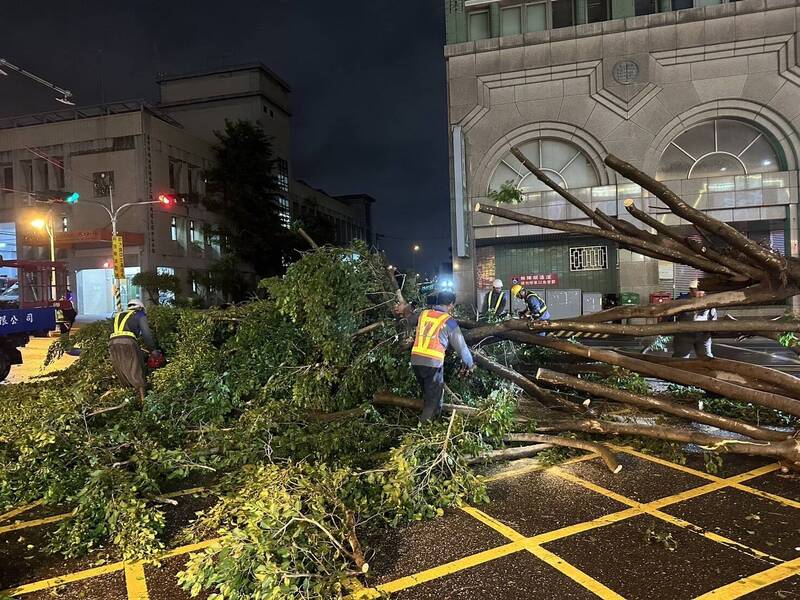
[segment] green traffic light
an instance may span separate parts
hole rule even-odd
[[[73,192],[65,198],[65,202],[71,204],[77,203],[80,197],[80,194],[76,192]]]

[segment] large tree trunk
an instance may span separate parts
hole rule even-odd
[[[756,404],[800,417],[800,401],[781,395],[749,389],[705,376],[625,356],[613,351],[590,347],[554,338],[521,332],[510,331],[497,336],[503,338],[548,348],[593,359],[622,367],[641,374],[684,385],[695,386],[731,399]]]
[[[552,448],[552,444],[537,444],[533,445],[494,450],[482,455],[471,457],[466,459],[466,464],[475,464],[514,460],[531,457],[545,450]]]
[[[635,325],[600,323],[589,323],[578,321],[532,321],[517,319],[504,322],[502,326],[509,329],[532,331],[549,331],[582,332],[641,337],[661,335],[672,335],[680,333],[728,333],[736,337],[745,333],[774,332],[800,332],[800,322],[752,321],[743,321],[723,320],[699,322],[691,321],[666,322],[651,324],[639,324]]]
[[[696,409],[678,405],[668,401],[650,396],[642,395],[606,386],[545,369],[539,369],[536,379],[554,385],[564,386],[594,395],[603,397],[634,406],[654,410],[692,421],[712,426],[724,430],[741,434],[758,440],[777,441],[784,440],[792,436],[788,434],[759,427],[739,420],[713,414]]]
[[[595,434],[646,437],[674,442],[695,444],[709,450],[765,457],[787,461],[796,467],[800,467],[800,440],[794,439],[777,442],[751,442],[728,439],[699,432],[656,426],[612,422],[590,419],[582,420],[567,420],[542,426],[537,430],[549,432],[578,431]]]

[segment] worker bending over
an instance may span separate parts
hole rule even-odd
[[[506,316],[508,311],[506,298],[506,294],[503,290],[503,282],[499,279],[495,279],[493,283],[493,287],[486,295],[483,310],[483,317],[486,318],[492,316],[502,318]]]
[[[455,349],[468,371],[472,371],[474,367],[473,358],[456,320],[451,316],[456,300],[455,293],[448,291],[440,291],[437,296],[436,304],[432,308],[423,310],[417,314],[412,314],[410,306],[404,305],[397,306],[396,313],[408,318],[412,326],[416,320],[416,334],[411,353],[411,364],[417,380],[422,388],[423,396],[423,408],[419,419],[424,422],[440,416],[442,410],[444,387],[443,367],[446,350],[451,346]]]
[[[161,355],[149,326],[143,303],[138,299],[132,299],[128,302],[126,311],[116,314],[114,318],[114,329],[109,342],[109,351],[112,364],[117,377],[126,385],[136,389],[143,404],[147,385],[145,375],[144,357],[139,342],[140,337],[144,346],[154,354]]]
[[[551,316],[544,300],[537,294],[533,291],[525,288],[519,284],[515,284],[511,290],[512,297],[516,297],[522,300],[525,304],[525,309],[519,312],[519,318],[527,318],[531,320],[551,320]]]

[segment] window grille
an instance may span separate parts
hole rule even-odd
[[[608,268],[608,254],[606,246],[590,246],[586,247],[574,247],[569,249],[570,259],[570,271],[578,271],[603,270]]]

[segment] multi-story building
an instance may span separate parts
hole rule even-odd
[[[522,189],[524,202],[514,209],[542,218],[589,223],[581,213],[536,179],[509,151],[515,145],[543,171],[591,207],[631,221],[623,202],[631,198],[641,209],[689,236],[697,232],[667,212],[663,204],[604,165],[603,158],[611,152],[661,180],[694,206],[786,254],[798,256],[797,200],[800,111],[800,68],[798,64],[800,5],[796,0],[612,0],[445,0],[447,16],[446,60],[448,80],[453,244],[456,284],[465,296],[477,299],[493,278],[521,277],[532,286],[551,291],[556,308],[577,301],[567,312],[580,312],[583,293],[586,310],[595,310],[599,294],[639,293],[644,303],[652,292],[682,293],[697,273],[620,249],[602,239],[572,236],[474,213],[471,208],[507,182]]]
[[[284,193],[277,199],[285,226],[290,224],[290,200],[292,175],[290,163],[291,149],[291,132],[290,87],[283,79],[260,62],[196,72],[162,76],[158,79],[160,94],[159,109],[174,119],[194,134],[210,144],[219,142],[214,132],[224,131],[226,120],[232,121],[241,120],[259,124],[271,141],[276,164],[276,175]]]
[[[332,241],[339,245],[346,245],[356,238],[372,244],[374,240],[372,225],[371,207],[375,200],[371,196],[364,194],[332,196],[328,194],[323,190],[312,187],[302,180],[293,182],[293,188],[291,207],[292,216],[297,219],[309,218],[321,221],[323,226],[330,231]]]
[[[43,218],[52,222],[57,259],[67,263],[80,314],[103,315],[113,311],[111,234],[109,214],[103,207],[117,207],[133,204],[119,212],[117,227],[123,238],[126,281],[122,288],[123,299],[141,294],[129,281],[139,271],[155,270],[176,274],[184,281],[186,292],[199,291],[191,273],[205,269],[220,253],[218,237],[213,234],[216,218],[198,203],[179,204],[168,209],[160,204],[137,205],[157,198],[160,193],[184,194],[197,200],[205,192],[202,172],[210,166],[213,157],[208,143],[192,134],[169,117],[143,103],[123,103],[0,120],[0,222],[3,235],[1,253],[5,258],[49,258],[49,236],[31,226],[32,221]],[[81,194],[77,204],[47,204],[36,200],[54,198],[69,191]]]

